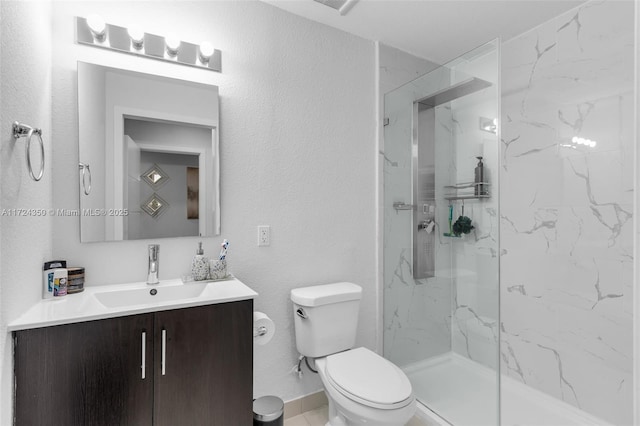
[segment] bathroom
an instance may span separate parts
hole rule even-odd
[[[384,95],[498,36],[496,32],[482,36],[471,33],[466,50],[447,52],[447,36],[438,41],[420,35],[421,50],[392,46],[295,15],[296,2],[221,1],[209,2],[15,2],[0,2],[0,122],[3,128],[0,149],[0,209],[77,209],[79,204],[77,78],[78,60],[218,86],[220,102],[221,234],[203,239],[205,254],[216,253],[223,238],[230,239],[229,271],[258,293],[253,309],[267,313],[278,327],[272,341],[254,351],[253,396],[276,395],[293,407],[303,397],[322,391],[322,382],[305,368],[301,379],[294,371],[298,361],[290,296],[293,288],[341,281],[354,282],[363,288],[356,343],[388,357],[385,312],[385,211],[383,185],[385,178]],[[6,327],[41,298],[42,263],[53,258],[67,259],[87,270],[87,286],[143,281],[147,273],[147,244],[161,244],[161,279],[180,277],[188,269],[199,239],[195,237],[81,244],[78,217],[22,217],[3,215],[0,228],[0,355],[0,425],[12,424],[13,343]],[[607,270],[593,266],[600,253],[581,255],[588,260],[581,268],[581,279],[589,284],[588,307],[623,301],[626,320],[618,336],[595,335],[606,341],[613,340],[624,349],[619,359],[626,373],[622,402],[598,407],[596,416],[612,424],[639,424],[637,342],[638,302],[632,244],[616,259],[611,259]],[[106,22],[126,26],[134,22],[147,33],[164,34],[170,30],[189,41],[211,40],[222,53],[222,72],[217,73],[79,45],[74,42],[74,17],[100,14]],[[564,178],[563,172],[521,163],[547,145],[518,148],[513,129],[505,128],[505,104],[514,100],[502,99],[501,157],[495,159],[501,170],[490,170],[493,177],[500,176],[500,212],[533,202],[536,191],[531,181],[544,176],[550,186]],[[504,13],[494,18],[511,31],[509,39],[521,40],[544,61],[557,53],[543,50],[554,44],[554,33],[529,32],[531,28],[559,19],[583,2],[547,2],[526,11],[538,20],[525,28],[511,29],[525,5],[504,1]],[[35,183],[26,172],[24,148],[11,137],[11,125],[16,120],[42,128],[46,161],[43,179]],[[500,282],[492,281],[495,299],[500,301],[500,316],[514,316],[521,308],[516,296],[544,297],[516,278],[522,264],[500,263]],[[635,151],[623,156],[632,161],[630,170],[615,164],[597,170],[625,183],[614,187],[624,198],[619,235],[634,241]],[[552,350],[545,350],[541,371],[529,366],[524,375],[555,400],[564,398],[570,406],[570,388],[559,382],[575,383],[570,376],[558,376],[558,363]],[[531,223],[517,229],[536,240],[512,242],[526,247],[531,243],[544,254],[553,230],[553,213],[536,207]],[[529,350],[506,323],[506,342],[492,354],[504,370],[519,371],[509,353]],[[573,358],[562,365],[566,374],[599,377],[608,373],[581,358]],[[551,268],[547,262],[558,248],[554,245],[548,255],[520,253],[522,263],[532,262],[523,274]],[[568,16],[570,34],[591,37],[588,17],[596,2],[587,4],[582,20]],[[516,85],[527,86],[532,70],[506,61],[509,43],[498,46],[504,66],[518,70]],[[270,247],[257,246],[256,228],[270,225]],[[319,10],[318,21],[341,24],[336,10]],[[558,314],[557,305],[553,309],[525,304],[543,319]],[[454,19],[469,4],[455,1],[442,21]],[[620,122],[634,124],[634,96]],[[636,11],[634,2],[603,2],[626,5],[632,27]],[[342,19],[352,19],[368,1],[360,0]],[[494,384],[492,410],[499,411],[500,390]],[[591,222],[577,222],[571,232],[588,232]],[[526,166],[530,175],[501,180]],[[500,240],[510,232],[508,221],[500,221]],[[612,230],[616,224],[606,211],[600,215]],[[607,243],[612,232],[605,227],[599,238]],[[572,264],[564,255],[558,255],[552,262]],[[532,344],[551,347],[548,341],[528,339]],[[605,390],[593,400],[611,398],[611,392]],[[583,117],[576,112],[565,119],[572,122]],[[572,201],[542,200],[552,206]],[[559,266],[561,275],[568,278],[572,272]],[[570,329],[557,336],[561,340],[572,334]],[[634,55],[639,42],[632,40],[631,51]],[[615,199],[596,200],[600,203],[619,203]],[[596,405],[590,398],[580,409]],[[594,349],[576,344],[586,354]],[[606,281],[617,275],[620,282]],[[602,15],[605,25],[612,18]],[[625,297],[605,297],[624,293]]]

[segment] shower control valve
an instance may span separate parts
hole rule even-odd
[[[425,230],[426,230],[428,234],[432,232],[435,225],[435,221],[431,219],[427,220],[426,220],[419,222],[418,227],[418,231]]]

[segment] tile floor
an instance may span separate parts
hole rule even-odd
[[[328,420],[328,406],[324,405],[316,409],[308,411],[296,416],[284,420],[284,426],[325,426]],[[416,417],[413,417],[406,426],[423,426],[426,424]]]
[[[328,405],[324,405],[316,409],[305,412],[301,414],[284,420],[284,426],[325,426],[328,420]]]

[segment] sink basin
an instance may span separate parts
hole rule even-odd
[[[180,282],[175,284],[148,285],[144,287],[129,289],[122,289],[97,292],[95,294],[96,299],[104,306],[108,308],[117,308],[130,306],[156,304],[166,302],[175,302],[184,299],[198,298],[207,286],[207,283],[192,283],[184,284]]]

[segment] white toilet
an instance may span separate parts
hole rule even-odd
[[[355,343],[359,306],[362,293],[361,287],[352,283],[343,282],[331,284],[299,288],[291,290],[291,299],[294,305],[294,318],[297,350],[304,356],[315,359],[315,364],[324,386],[329,403],[329,426],[359,425],[384,426],[398,426],[406,424],[414,414],[416,406],[411,384],[405,374],[397,366],[373,352],[363,347],[352,349]]]

